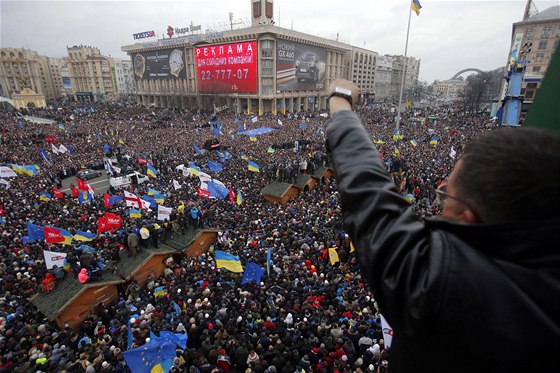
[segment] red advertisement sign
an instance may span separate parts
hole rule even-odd
[[[257,93],[257,47],[256,42],[247,42],[199,47],[195,49],[195,54],[197,70],[197,83],[199,93]]]

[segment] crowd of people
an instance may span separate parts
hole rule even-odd
[[[282,205],[266,201],[260,190],[272,181],[294,182],[297,176],[330,164],[325,149],[326,118],[312,113],[252,116],[221,112],[216,115],[221,126],[219,135],[213,129],[209,114],[98,103],[94,105],[66,104],[60,108],[36,109],[35,115],[55,120],[55,124],[35,124],[8,113],[1,113],[0,166],[37,165],[41,168],[35,176],[19,175],[0,185],[0,289],[0,372],[128,372],[122,352],[143,345],[161,331],[188,334],[186,348],[177,348],[173,372],[358,372],[388,372],[390,348],[385,343],[375,301],[363,279],[349,237],[344,231],[335,179],[320,182],[315,188]],[[39,194],[57,186],[80,170],[113,157],[119,159],[122,173],[134,169],[147,173],[143,159],[158,172],[149,182],[132,186],[129,191],[141,196],[153,189],[165,194],[164,206],[172,208],[170,227],[181,235],[189,221],[197,228],[212,227],[220,232],[210,251],[197,258],[176,260],[169,264],[162,278],[149,278],[146,284],[129,283],[114,305],[99,308],[76,328],[59,328],[38,311],[29,298],[42,291],[56,291],[56,283],[65,276],[75,276],[75,281],[88,282],[93,271],[100,274],[142,249],[142,229],[148,229],[153,246],[169,232],[157,230],[157,210],[141,210],[141,218],[131,218],[124,201],[106,208],[102,194],[83,204],[68,191],[60,198],[41,199]],[[465,116],[452,113],[407,112],[396,131],[393,113],[388,110],[363,108],[358,112],[403,197],[409,199],[419,220],[439,213],[435,189],[445,180],[461,153],[462,146],[482,132],[491,129],[484,115]],[[74,235],[78,230],[97,234],[97,221],[107,211],[122,217],[123,226],[99,234],[87,245],[94,249],[86,252],[80,244],[63,245],[27,240],[27,223],[64,228]],[[219,250],[238,256],[243,265],[253,261],[266,269],[268,249],[272,249],[271,266],[258,283],[241,284],[242,275],[218,267],[212,251]],[[242,197],[242,201],[198,197],[200,181],[196,175],[185,176],[177,167],[192,162]],[[46,270],[43,250],[68,253],[66,269]],[[241,126],[245,130],[267,126],[275,130],[255,137],[238,133]],[[224,155],[203,147],[217,140]],[[207,162],[221,162],[222,171],[210,172]],[[337,249],[339,262],[331,263],[328,248]],[[248,160],[260,166],[260,172],[248,171]],[[123,196],[123,190],[110,190],[111,195]],[[52,152],[63,144],[68,151]],[[133,340],[127,334],[130,322]],[[164,285],[164,294],[155,292]]]

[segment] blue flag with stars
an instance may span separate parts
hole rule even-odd
[[[164,340],[163,338],[153,338],[149,342],[142,346],[122,353],[127,364],[131,371],[137,373],[149,373],[153,371],[166,371],[163,365],[167,365],[168,361],[173,359],[176,355],[175,344]]]
[[[256,283],[260,283],[261,278],[264,273],[264,269],[262,268],[257,264],[253,262],[248,262],[250,263],[247,263],[241,283],[243,285],[252,281]]]

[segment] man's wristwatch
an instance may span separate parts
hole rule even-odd
[[[350,106],[353,106],[353,101],[352,94],[351,90],[345,88],[339,87],[335,87],[333,91],[330,94],[328,98],[329,99],[334,96],[345,98],[350,104]]]

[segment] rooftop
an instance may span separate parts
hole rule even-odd
[[[514,23],[516,24],[520,24],[540,22],[549,21],[553,21],[555,20],[560,21],[560,5],[557,5],[544,10],[538,13],[533,16],[531,16],[525,20]]]

